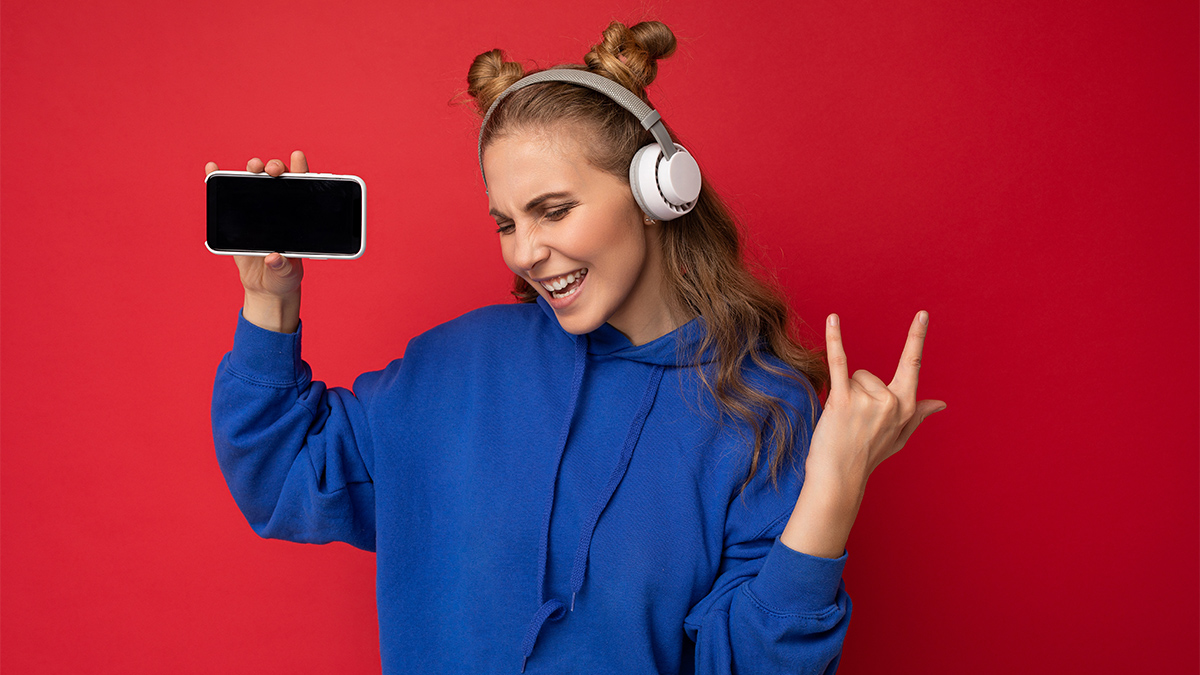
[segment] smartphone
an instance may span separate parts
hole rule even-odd
[[[276,251],[290,257],[353,259],[361,256],[365,248],[365,183],[358,176],[315,173],[285,173],[276,178],[262,173],[217,170],[206,176],[207,219],[206,248],[214,254],[264,256]]]

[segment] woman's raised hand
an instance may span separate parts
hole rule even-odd
[[[303,275],[302,259],[288,259],[278,253],[272,253],[265,257],[253,256],[234,256],[245,291],[243,315],[247,320],[263,328],[280,332],[294,332],[299,324],[300,286]],[[297,150],[291,153],[291,170],[280,159],[273,159],[265,163],[257,157],[250,159],[245,170],[255,173],[265,173],[276,178],[284,172],[303,173],[308,171],[307,161],[303,151]],[[218,169],[214,162],[208,162],[205,167],[206,175]]]
[[[837,314],[830,315],[826,322],[827,354],[831,376],[830,392],[814,433],[806,465],[806,475],[831,480],[846,486],[864,490],[868,477],[880,463],[901,449],[919,424],[928,416],[945,408],[943,400],[916,400],[918,376],[928,324],[928,312],[920,311],[912,322],[900,361],[892,381],[886,385],[876,376],[865,370],[858,370],[850,377]]]
[[[858,370],[850,378],[837,315],[829,315],[826,324],[827,353],[831,380],[830,392],[812,438],[805,469],[805,480],[795,508],[781,536],[781,541],[794,550],[819,557],[836,558],[841,556],[860,507],[868,477],[881,462],[901,449],[918,425],[931,414],[945,408],[945,402],[933,400],[916,401],[917,382],[929,314],[923,311],[914,318],[894,379],[887,385],[866,370]]]

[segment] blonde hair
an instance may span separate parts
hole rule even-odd
[[[817,392],[824,390],[830,381],[823,352],[806,349],[795,336],[791,311],[780,290],[752,273],[743,257],[742,235],[735,219],[706,179],[692,212],[661,224],[665,281],[673,294],[668,300],[683,313],[704,317],[708,331],[694,358],[697,363],[708,349],[716,356],[715,378],[698,367],[703,383],[715,398],[720,416],[743,421],[753,430],[753,452],[743,491],[760,467],[764,447],[770,448],[770,477],[774,484],[788,462],[799,459],[792,455],[798,436],[790,421],[786,402],[750,385],[742,372],[747,360],[768,372],[790,379],[808,390],[813,418],[817,410]],[[486,128],[481,130],[481,146],[485,148],[499,137],[524,129],[541,129],[564,123],[583,125],[590,133],[581,135],[590,162],[627,182],[629,165],[636,150],[654,140],[624,108],[602,94],[572,84],[549,82],[529,86],[511,93],[493,112]],[[583,65],[569,64],[557,67],[587,70],[611,79],[646,101],[646,89],[657,76],[657,60],[673,54],[677,38],[664,23],[649,21],[629,26],[614,21],[603,31],[602,40],[585,55]],[[468,72],[468,91],[481,117],[507,88],[529,73],[517,62],[506,61],[503,51],[494,49],[476,57]],[[513,295],[522,302],[534,302],[539,294],[518,275],[514,281]]]

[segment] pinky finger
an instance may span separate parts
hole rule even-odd
[[[848,372],[848,361],[844,350],[840,325],[840,320],[837,314],[830,314],[826,320],[826,355],[829,367],[830,381],[830,395],[842,396],[849,389]]]
[[[205,166],[205,174],[206,176],[217,170],[218,170],[218,165],[214,162],[209,161]]]

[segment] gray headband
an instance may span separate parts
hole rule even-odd
[[[633,114],[645,129],[649,130],[663,150],[665,158],[669,158],[675,154],[676,148],[658,113],[633,93],[616,82],[600,75],[587,71],[568,68],[555,68],[537,72],[520,79],[500,94],[490,106],[481,124],[478,151],[480,168],[486,187],[487,181],[483,170],[482,155],[483,133],[493,112],[501,101],[512,92],[530,85],[553,81],[569,83],[591,89],[605,95]]]

